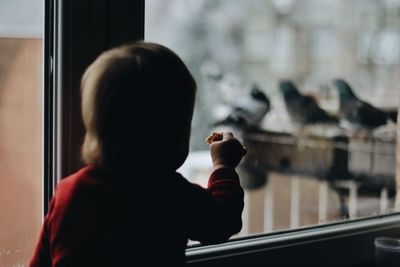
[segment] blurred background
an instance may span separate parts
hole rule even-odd
[[[32,255],[39,233],[43,216],[42,210],[43,206],[43,169],[43,121],[42,117],[43,103],[43,51],[43,0],[16,0],[10,1],[0,0],[0,213],[0,266],[25,266]]]
[[[392,212],[396,193],[395,174],[396,155],[395,151],[397,110],[399,97],[400,37],[400,0],[247,0],[146,0],[145,39],[163,44],[174,50],[188,65],[198,84],[197,99],[192,127],[191,152],[181,171],[192,181],[205,184],[211,164],[204,139],[212,131],[231,130],[243,141],[250,151],[239,168],[242,184],[246,189],[245,224],[240,236],[301,227]]]

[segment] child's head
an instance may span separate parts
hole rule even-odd
[[[85,163],[106,169],[128,163],[132,166],[152,165],[156,167],[177,169],[184,161],[188,152],[190,131],[196,86],[194,79],[185,65],[177,55],[167,48],[153,43],[139,42],[109,50],[100,55],[88,68],[82,77],[82,117],[87,131],[82,149],[82,158]]]

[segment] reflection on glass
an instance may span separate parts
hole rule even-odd
[[[395,175],[396,155],[395,150],[398,91],[400,64],[400,0],[365,1],[293,0],[209,0],[195,1],[173,0],[147,0],[146,5],[146,39],[164,44],[178,53],[189,66],[197,81],[199,89],[193,124],[191,154],[181,170],[190,180],[204,185],[211,164],[204,139],[213,130],[229,129],[243,139],[248,152],[239,169],[242,184],[246,190],[246,207],[243,215],[244,225],[241,236],[307,226],[392,212],[396,192]]]

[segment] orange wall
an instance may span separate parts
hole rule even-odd
[[[42,41],[38,39],[0,39],[0,46],[1,50],[0,57],[0,266],[15,266],[19,264],[27,265],[27,262],[32,255],[34,247],[38,237],[42,218],[41,210],[42,194],[42,95]]]

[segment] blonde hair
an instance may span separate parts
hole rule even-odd
[[[119,137],[118,129],[133,115],[124,115],[127,113],[131,114],[138,111],[137,107],[129,102],[137,102],[152,97],[153,89],[161,96],[156,99],[160,109],[165,109],[165,105],[161,101],[167,98],[171,101],[178,101],[183,93],[186,100],[179,104],[181,110],[170,114],[176,121],[171,121],[172,124],[187,123],[177,118],[182,117],[182,112],[190,113],[190,120],[194,102],[195,82],[189,71],[177,55],[167,48],[158,44],[142,42],[138,42],[112,49],[101,54],[87,69],[82,77],[81,90],[81,102],[82,116],[86,132],[81,152],[83,163],[99,167],[104,167],[114,160],[113,150]],[[165,84],[170,91],[165,90],[161,85]],[[129,126],[124,126],[127,130]]]

